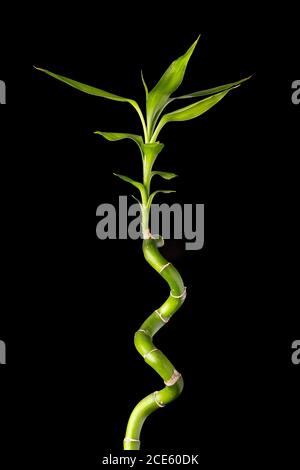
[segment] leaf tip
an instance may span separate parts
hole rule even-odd
[[[191,51],[193,52],[198,43],[201,36],[201,33],[200,33],[190,48]]]
[[[146,96],[147,97],[148,97],[148,93],[149,93],[147,85],[144,78],[143,72],[141,69],[141,79],[145,90]]]
[[[188,62],[192,55],[194,51],[194,49],[195,49],[200,38],[201,34],[197,37],[197,38],[185,53],[182,57],[185,57],[187,59],[187,63]]]

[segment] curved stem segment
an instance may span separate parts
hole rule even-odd
[[[137,350],[143,357],[146,363],[152,367],[160,376],[164,380],[165,387],[158,391],[153,392],[138,403],[132,412],[127,426],[126,435],[124,441],[124,450],[140,450],[140,433],[145,419],[153,412],[171,402],[179,396],[183,388],[183,380],[181,374],[175,369],[173,365],[163,353],[154,345],[153,340],[154,335],[158,331],[165,325],[184,302],[186,295],[186,290],[180,275],[173,265],[164,258],[159,251],[156,240],[150,238],[143,241],[143,250],[145,258],[150,265],[166,280],[170,288],[170,294],[168,298],[161,307],[154,311],[144,322],[135,334],[134,342]]]

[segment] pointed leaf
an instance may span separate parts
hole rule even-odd
[[[143,152],[144,169],[144,173],[145,171],[150,177],[152,167],[157,157],[164,147],[164,144],[163,144],[159,142],[152,142],[154,143],[149,143],[143,144],[142,148]]]
[[[140,192],[142,197],[142,200],[145,200],[146,196],[146,192],[143,184],[132,179],[126,176],[119,174],[113,173],[114,175],[118,177],[124,181],[129,183],[131,184],[138,189],[139,189]]]
[[[143,73],[141,70],[141,77],[144,88],[145,89],[146,99],[148,99],[148,94],[149,94],[147,85],[144,79]]]
[[[164,144],[157,141],[155,142],[143,143],[142,147],[144,154],[148,161],[149,160],[154,161],[159,154],[163,149],[164,148]]]
[[[184,77],[187,65],[192,54],[198,42],[200,35],[184,55],[173,61],[154,88],[149,93],[147,101],[147,117],[148,125],[151,131],[152,124],[161,110],[166,104],[171,94],[175,92],[181,84]]]
[[[51,72],[42,68],[34,67],[37,70],[43,72],[56,79],[64,83],[68,84],[68,85],[85,93],[96,96],[105,98],[116,101],[123,102],[127,102],[131,104],[135,108],[138,113],[142,123],[145,136],[147,135],[146,127],[143,115],[136,101],[135,100],[119,96],[114,94],[95,87],[88,85],[82,83],[66,77]]]
[[[93,132],[102,136],[106,139],[110,141],[117,141],[125,139],[130,139],[134,141],[139,147],[143,155],[143,143],[144,145],[143,138],[140,136],[135,134],[119,133],[104,132],[98,131]]]
[[[215,105],[222,99],[223,99],[229,91],[228,90],[209,97],[185,107],[177,110],[173,112],[163,115],[157,127],[153,136],[153,140],[156,139],[160,131],[166,123],[176,121],[184,121],[193,119],[203,114]]]
[[[138,198],[133,195],[131,195],[134,200],[141,206],[141,202]]]
[[[119,174],[115,173],[113,173],[114,175],[127,182],[131,184],[140,190],[143,188],[143,184],[132,179],[131,178],[124,175]]]
[[[193,98],[198,97],[211,95],[227,90],[234,88],[238,86],[244,82],[250,79],[252,76],[250,76],[245,78],[238,81],[219,86],[211,88],[188,94],[170,99],[169,102],[179,99]]]
[[[152,178],[154,175],[158,175],[167,180],[170,180],[178,176],[174,173],[169,172],[157,171],[152,171]]]
[[[74,88],[75,88],[85,93],[117,101],[126,102],[130,102],[134,100],[119,96],[95,87],[81,83],[72,79],[56,74],[49,71],[41,68],[35,67],[35,69],[43,72],[54,78],[67,84]]]
[[[173,190],[156,190],[158,191],[154,191],[149,197],[147,205],[148,205],[148,208],[150,208],[154,198],[158,193],[174,193],[177,191]]]

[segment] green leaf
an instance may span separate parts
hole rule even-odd
[[[143,156],[143,143],[144,145],[143,138],[140,136],[135,134],[119,133],[104,132],[98,131],[93,132],[100,135],[109,141],[117,141],[125,139],[130,139],[134,141],[139,147],[141,151],[141,152]]]
[[[169,102],[180,99],[194,98],[197,97],[212,95],[217,93],[237,87],[244,82],[250,79],[253,76],[250,76],[245,78],[238,81],[223,85],[203,90],[177,97],[175,97],[169,100]]]
[[[167,180],[170,180],[178,176],[177,174],[169,172],[157,171],[152,171],[152,178],[154,175],[158,175]]]
[[[180,121],[184,121],[193,119],[203,114],[215,105],[222,99],[223,99],[230,90],[228,90],[209,97],[185,107],[177,110],[173,112],[163,115],[156,129],[152,138],[154,142],[159,133],[165,124],[169,122]]]
[[[158,193],[166,193],[164,194],[170,193],[174,193],[177,191],[173,190],[156,190],[158,191],[154,191],[149,197],[147,205],[148,205],[148,208],[150,208],[154,198]]]
[[[127,102],[131,104],[135,108],[138,113],[142,123],[144,131],[145,137],[147,134],[145,123],[143,115],[136,101],[132,99],[126,98],[103,90],[89,85],[87,85],[69,78],[56,74],[42,68],[34,67],[37,70],[43,72],[52,77],[76,89],[88,94],[116,101],[123,102]]]
[[[131,195],[134,200],[141,206],[142,205],[140,200],[133,195]]]
[[[145,188],[143,184],[132,179],[126,176],[120,174],[112,173],[116,176],[126,182],[127,182],[131,184],[138,189],[139,189],[140,192],[142,197],[142,200],[145,201],[146,197],[146,193]]]
[[[144,79],[143,73],[141,70],[141,77],[144,88],[145,89],[146,99],[148,99],[148,94],[149,94],[147,85]]]
[[[154,163],[157,157],[164,147],[164,144],[163,144],[159,142],[155,142],[151,143],[147,143],[142,145],[143,155],[144,160],[147,165],[152,168],[152,166]]]
[[[53,73],[47,70],[41,68],[35,67],[35,69],[41,71],[58,80],[71,86],[72,87],[77,89],[83,92],[88,94],[105,98],[117,101],[126,102],[132,103],[133,100],[119,96],[95,87],[81,83],[72,79]]]
[[[173,62],[166,71],[153,89],[149,93],[147,101],[147,121],[151,136],[151,130],[157,117],[168,101],[170,95],[176,91],[182,82],[184,77],[187,65],[192,54],[198,42],[200,35],[186,53]]]

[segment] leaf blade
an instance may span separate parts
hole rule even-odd
[[[92,95],[109,99],[117,101],[126,102],[130,102],[134,100],[114,94],[98,88],[88,85],[82,83],[64,76],[60,75],[39,67],[34,67],[35,69],[44,73],[66,84],[85,93]]]
[[[147,117],[148,127],[151,133],[152,122],[155,121],[156,117],[167,102],[172,93],[176,91],[182,82],[190,58],[199,40],[200,36],[199,36],[189,49],[181,56],[177,59],[173,61],[155,86],[149,93],[147,101]]]
[[[145,201],[146,199],[146,192],[145,188],[143,184],[134,180],[127,176],[115,173],[112,173],[116,176],[122,180],[132,185],[137,188],[140,192],[141,193],[142,201]]]
[[[167,194],[170,193],[174,193],[177,191],[173,190],[157,190],[153,192],[149,197],[147,205],[149,209],[151,207],[154,197],[159,193],[163,193]]]
[[[156,175],[158,175],[162,177],[163,179],[170,180],[176,177],[178,177],[178,175],[174,173],[170,172],[158,171],[152,171],[152,177]]]
[[[134,134],[124,133],[117,133],[109,132],[95,131],[94,134],[96,134],[100,135],[109,141],[117,141],[125,139],[129,139],[134,141],[139,147],[142,153],[144,141],[142,137],[138,135]]]
[[[140,118],[143,128],[145,138],[147,138],[147,131],[145,122],[143,114],[137,102],[130,98],[123,97],[89,85],[87,85],[69,78],[61,75],[59,75],[45,69],[33,66],[35,69],[44,73],[72,87],[87,94],[108,99],[121,102],[126,102],[132,105],[137,112]]]
[[[181,99],[196,98],[194,97],[206,96],[219,93],[220,92],[232,89],[240,85],[244,82],[248,80],[252,77],[252,75],[237,81],[215,87],[214,87],[207,89],[202,90],[184,95],[176,97],[173,97],[170,101]]]
[[[193,119],[200,116],[206,112],[214,106],[229,93],[230,90],[226,90],[226,91],[216,94],[180,109],[174,111],[170,113],[163,115],[153,135],[153,140],[155,140],[163,127],[169,122],[184,121]]]
[[[124,175],[119,174],[115,173],[112,173],[116,176],[124,181],[129,183],[136,187],[136,188],[141,189],[139,188],[143,187],[143,184],[132,179],[131,178]]]
[[[146,96],[146,99],[148,99],[149,92],[148,87],[146,83],[144,77],[142,69],[141,72],[141,78],[145,92]]]

